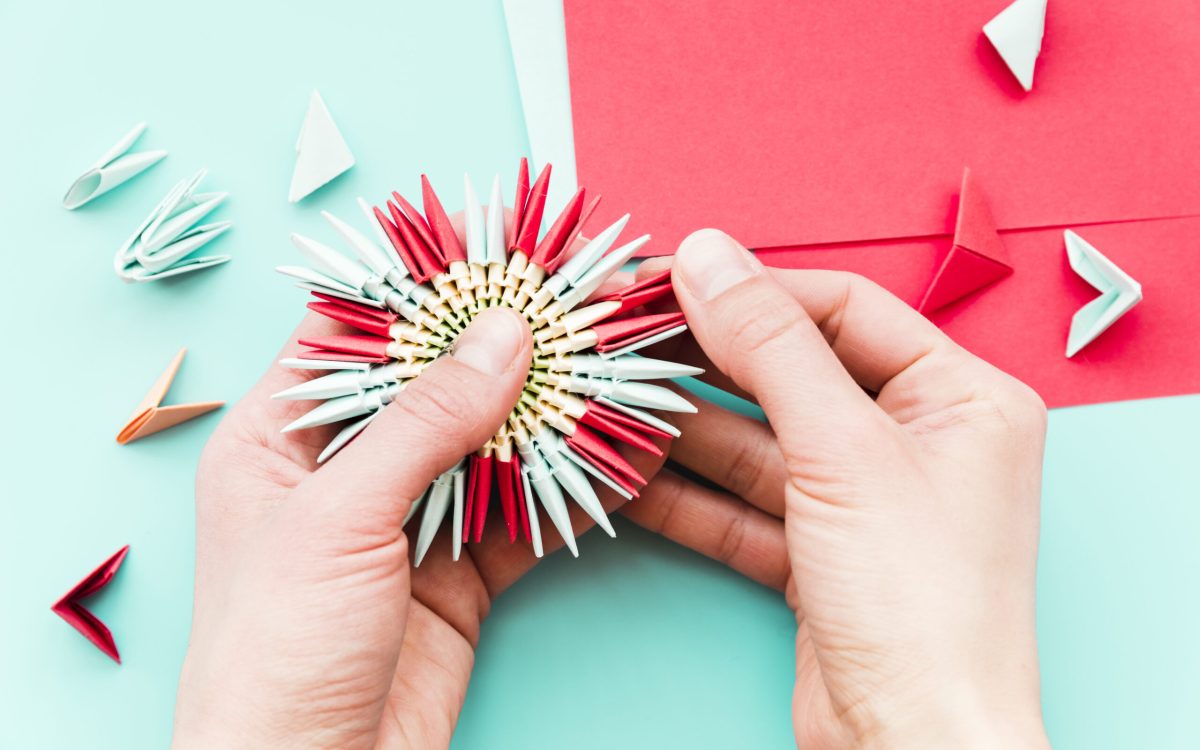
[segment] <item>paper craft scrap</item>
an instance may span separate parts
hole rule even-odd
[[[926,290],[917,308],[923,313],[940,309],[1000,280],[1013,272],[984,195],[973,180],[969,169],[964,169],[953,243]]]
[[[123,281],[134,283],[147,282],[187,273],[222,264],[230,260],[229,255],[195,256],[195,252],[228,230],[233,225],[230,220],[200,225],[195,224],[225,201],[227,193],[196,193],[196,188],[208,173],[203,169],[190,179],[178,182],[118,250],[114,258],[114,270]]]
[[[547,215],[558,215],[576,190],[575,160],[565,32],[563,24],[563,8],[561,0],[504,0],[503,5],[509,39],[532,160],[535,165],[555,164],[555,177],[547,202]]]
[[[186,353],[186,348],[182,348],[178,353],[139,404],[130,418],[117,435],[116,440],[122,445],[174,426],[224,406],[224,402],[217,401],[165,406],[160,405],[167,394]]]
[[[309,350],[281,363],[292,368],[333,370],[275,394],[275,398],[321,401],[283,431],[346,422],[317,460],[322,463],[366,429],[368,423],[453,344],[475,316],[492,307],[508,307],[525,315],[534,339],[534,359],[520,400],[498,433],[479,450],[436,479],[414,504],[409,518],[420,516],[414,548],[415,564],[420,564],[447,514],[452,526],[452,556],[457,560],[463,544],[482,539],[492,498],[496,496],[510,543],[522,536],[540,557],[544,551],[535,500],[573,554],[578,554],[567,504],[569,497],[611,536],[615,534],[589,477],[629,500],[646,481],[610,441],[662,455],[654,440],[678,436],[678,431],[646,409],[691,412],[696,409],[676,392],[646,381],[697,375],[698,368],[636,356],[634,352],[687,329],[680,313],[644,314],[639,307],[671,295],[669,276],[657,276],[595,300],[596,290],[649,241],[648,235],[615,246],[630,217],[622,217],[587,241],[577,240],[594,206],[579,189],[545,233],[540,232],[549,187],[550,165],[530,184],[527,161],[522,160],[509,228],[499,176],[494,181],[486,210],[468,179],[465,186],[464,240],[460,240],[428,180],[422,177],[423,215],[395,191],[384,210],[359,201],[371,229],[366,234],[326,212],[325,217],[352,252],[347,254],[298,234],[291,239],[312,267],[280,267],[315,296],[308,308],[353,328],[357,332],[300,340]]]
[[[1025,97],[979,27],[1010,0],[939,0],[858,4],[755,0],[731,2],[564,0],[574,143],[580,182],[615,206],[639,206],[631,232],[655,235],[648,252],[671,253],[690,232],[716,226],[753,249],[952,235],[954,215],[946,210],[964,163],[985,179],[991,209],[1000,232],[1109,222],[1200,215],[1200,185],[1193,160],[1178,155],[1200,153],[1200,48],[1195,0],[1053,0],[1035,95]],[[601,227],[617,217],[603,206],[594,218]],[[1046,66],[1051,48],[1071,64]]]
[[[167,156],[166,150],[153,150],[126,154],[148,127],[144,122],[138,124],[100,157],[96,163],[75,180],[63,198],[63,206],[69,210],[78,208],[137,176]]]
[[[84,636],[103,652],[119,664],[121,660],[115,641],[108,627],[83,605],[82,601],[98,592],[110,582],[117,572],[129,551],[129,544],[118,551],[77,584],[52,606],[51,610]]]
[[[289,191],[289,201],[295,203],[306,197],[355,165],[355,160],[319,92],[315,90],[311,94],[307,113],[295,146],[297,157]]]
[[[1035,64],[1041,50],[1047,6],[1047,0],[1015,0],[985,25],[982,30],[1026,93],[1032,90]]]
[[[1072,357],[1099,336],[1143,298],[1141,285],[1076,233],[1066,229],[1064,236],[1066,250],[1069,263],[1072,269],[1089,284],[1102,294],[1081,308],[1072,316],[1065,356]]]

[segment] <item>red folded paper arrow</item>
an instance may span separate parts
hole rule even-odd
[[[557,265],[556,261],[568,246],[567,242],[576,232],[582,216],[585,188],[579,188],[537,246],[529,261],[533,264],[546,268]]]
[[[443,257],[446,262],[453,262],[457,261],[466,262],[467,258],[449,217],[433,189],[426,175],[421,174],[423,208],[429,226]]]
[[[617,320],[599,324],[593,327],[598,339],[596,350],[602,353],[621,349],[686,323],[682,312],[671,313],[641,316]]]
[[[73,627],[113,660],[120,664],[120,656],[111,632],[96,616],[83,606],[82,601],[98,592],[110,582],[120,567],[129,550],[129,544],[119,550],[92,572],[77,584],[52,606],[51,610]]]
[[[1008,257],[985,198],[973,180],[970,169],[964,169],[953,243],[926,290],[918,307],[921,312],[931,312],[957,301],[1013,273]]]
[[[370,334],[390,337],[390,327],[399,320],[399,316],[393,313],[337,298],[317,292],[312,293],[323,301],[307,303],[308,308],[326,317],[346,324]]]
[[[673,293],[673,288],[671,284],[671,269],[668,268],[654,275],[595,300],[594,302],[619,301],[622,306],[613,314],[619,314],[648,304]]]
[[[588,398],[584,414],[579,418],[578,422],[617,439],[658,456],[663,456],[662,450],[650,440],[649,436],[664,438],[671,438],[669,434],[630,416]]]

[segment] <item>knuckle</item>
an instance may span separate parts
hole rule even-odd
[[[747,506],[741,505],[736,513],[730,520],[723,533],[716,552],[716,557],[719,561],[728,565],[739,557],[746,539],[747,525]]]
[[[742,443],[732,453],[724,475],[724,486],[733,493],[743,497],[750,495],[753,489],[757,484],[766,464],[766,454],[760,443],[748,440]]]
[[[1041,433],[1045,431],[1047,422],[1047,408],[1043,399],[1033,388],[1014,378],[1010,378],[1005,401],[1005,412],[1016,427],[1023,432]]]
[[[781,300],[778,294],[764,294],[754,290],[738,301],[736,317],[728,332],[729,342],[743,357],[751,357],[768,347],[780,337],[806,321],[807,317],[795,300]]]
[[[468,431],[473,427],[476,409],[472,406],[471,389],[465,388],[454,378],[444,373],[430,373],[415,380],[396,401],[395,405],[406,420],[414,423],[429,440],[451,439]]]

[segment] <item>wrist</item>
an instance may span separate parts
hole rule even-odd
[[[852,746],[857,750],[937,750],[941,749],[998,750],[1049,750],[1050,746],[1038,705],[991,706],[972,697],[969,691],[947,691],[942,697],[928,701],[922,706],[897,709],[873,722],[876,730],[861,734]]]

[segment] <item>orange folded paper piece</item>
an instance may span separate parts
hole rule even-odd
[[[117,442],[123,445],[127,443],[174,426],[224,406],[224,401],[217,401],[165,406],[160,406],[170,387],[186,353],[186,347],[181,349],[136,408],[134,413],[116,436]]]

